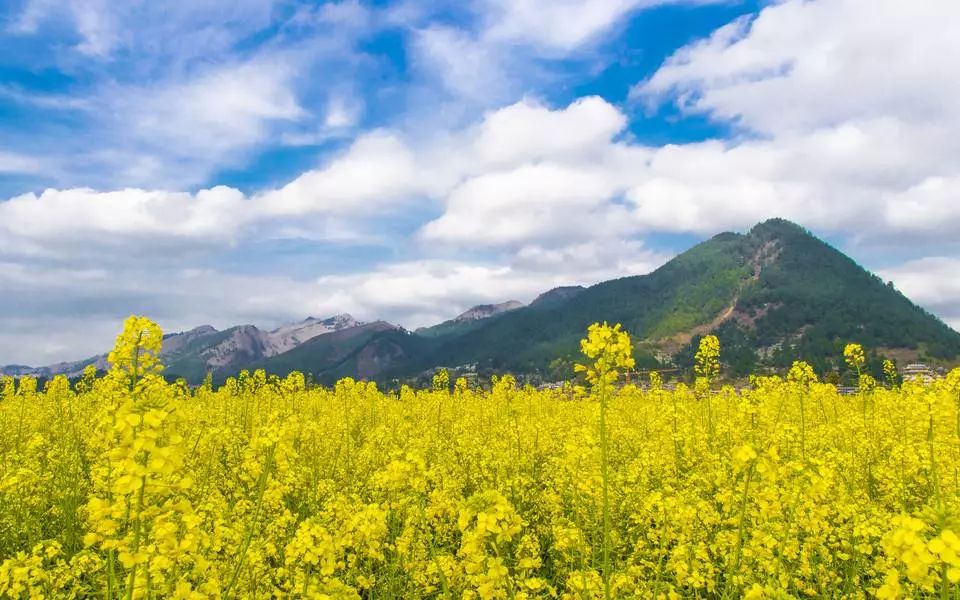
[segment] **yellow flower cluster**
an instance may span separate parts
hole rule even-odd
[[[901,573],[912,586],[923,593],[931,593],[938,588],[942,592],[953,588],[956,592],[956,584],[960,583],[960,538],[949,525],[932,537],[928,538],[932,528],[924,520],[904,515],[893,519],[894,528],[882,542],[886,554],[894,565],[887,571],[887,578],[877,595],[882,598],[895,598],[902,594]]]
[[[844,349],[844,358],[849,366],[859,371],[865,365],[865,356],[863,348],[858,344],[852,343],[846,345]]]
[[[713,335],[708,335],[701,338],[695,358],[695,371],[698,376],[709,381],[715,379],[719,374],[719,368],[720,344],[718,338]]]
[[[165,382],[159,361],[160,330],[143,318],[128,320],[104,377],[88,371],[78,382],[0,379],[0,598],[306,598],[356,600],[360,598],[558,599],[643,598],[957,598],[960,592],[960,369],[941,380],[872,386],[850,396],[817,379],[809,365],[797,362],[786,377],[756,377],[748,390],[714,389],[708,394],[652,375],[649,389],[618,385],[618,374],[632,366],[630,339],[618,326],[595,325],[583,343],[589,388],[533,390],[505,374],[486,390],[448,380],[427,390],[380,391],[375,385],[344,378],[332,389],[309,386],[299,373],[281,379],[260,371],[242,374],[218,388]],[[701,348],[698,376],[715,377],[719,346],[710,341]],[[853,367],[862,366],[862,350],[848,352]]]
[[[445,369],[441,369],[435,373],[432,379],[432,389],[435,391],[441,391],[448,390],[450,385],[449,372]]]
[[[887,359],[883,361],[883,367],[884,377],[887,383],[891,387],[896,387],[899,377],[896,366],[891,360]]]
[[[628,334],[622,330],[620,324],[613,325],[595,323],[588,328],[587,337],[581,341],[581,351],[587,358],[595,360],[592,365],[576,364],[575,371],[584,373],[588,382],[596,387],[605,386],[616,382],[620,369],[631,369],[634,365],[634,360],[632,356],[632,345]]]

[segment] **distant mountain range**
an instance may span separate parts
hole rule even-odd
[[[286,353],[319,336],[335,332],[360,328],[365,325],[348,314],[343,314],[324,319],[318,319],[313,317],[269,331],[262,330],[252,325],[241,325],[220,331],[209,325],[200,326],[185,332],[165,334],[161,354],[166,371],[190,379],[203,378],[208,371],[225,372],[243,368],[250,363]],[[51,376],[60,374],[72,377],[80,375],[87,365],[94,364],[100,369],[107,369],[107,353],[83,360],[59,363],[49,366],[36,368],[10,365],[0,369],[5,374],[20,375]]]
[[[210,371],[219,379],[245,369],[263,368],[280,376],[297,369],[326,384],[344,375],[382,381],[414,378],[442,365],[481,372],[510,371],[548,378],[566,377],[578,352],[578,343],[590,322],[621,322],[635,340],[638,366],[652,368],[689,367],[698,338],[712,332],[720,337],[726,373],[737,376],[760,370],[785,369],[796,359],[808,360],[821,373],[841,367],[842,345],[855,340],[871,350],[871,368],[878,369],[881,357],[949,363],[960,358],[960,334],[838,251],[791,222],[777,219],[759,224],[745,234],[721,233],[681,254],[650,274],[617,279],[586,287],[561,287],[545,292],[528,305],[515,301],[476,306],[451,320],[412,332],[383,321],[362,323],[345,314],[323,319],[311,318],[267,332],[247,324],[220,331],[208,326],[165,336],[162,353],[167,375],[198,382]],[[106,368],[105,354],[90,359],[38,368],[7,366],[0,370],[13,375],[78,375],[88,363]]]

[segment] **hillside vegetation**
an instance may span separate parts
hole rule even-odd
[[[602,282],[589,287],[569,286],[546,291],[526,306],[514,301],[476,306],[455,318],[412,332],[381,320],[363,324],[346,313],[325,319],[309,319],[267,331],[248,324],[219,331],[207,325],[165,337],[163,353],[168,377],[198,384],[210,373],[217,383],[244,370],[262,368],[282,376],[297,370],[325,384],[347,376],[397,385],[404,382],[426,381],[439,366],[484,375],[507,372],[541,381],[563,378],[578,352],[578,339],[593,321],[620,322],[634,337],[634,359],[640,369],[670,369],[673,376],[689,380],[694,349],[704,335],[716,334],[724,346],[723,375],[740,379],[753,372],[785,372],[795,359],[807,361],[819,375],[849,376],[837,358],[846,342],[854,340],[871,349],[866,368],[879,378],[884,358],[929,362],[947,368],[960,361],[960,334],[832,247],[791,222],[776,219],[759,224],[745,234],[722,233],[687,250],[649,274]],[[88,363],[104,368],[105,356],[43,368],[7,367],[2,372],[50,377],[58,373],[77,378]]]
[[[960,357],[960,335],[849,258],[796,225],[779,219],[760,224],[746,234],[723,233],[690,249],[649,274],[600,283],[559,301],[519,309],[473,325],[471,329],[438,339],[430,355],[412,358],[407,371],[433,366],[478,363],[494,370],[545,371],[553,359],[575,356],[580,333],[593,321],[620,322],[638,340],[637,359],[658,355],[680,366],[691,364],[692,352],[701,336],[715,332],[727,349],[725,367],[730,374],[739,376],[764,368],[786,369],[798,358],[810,362],[820,374],[841,367],[837,360],[844,343],[855,339],[874,349],[900,349],[917,358],[949,361]],[[878,356],[871,363],[879,366]]]

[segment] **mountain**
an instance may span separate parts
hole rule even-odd
[[[438,366],[468,367],[481,373],[510,371],[554,378],[570,376],[570,363],[579,356],[579,342],[591,322],[620,322],[634,339],[638,367],[689,369],[699,338],[712,332],[720,338],[725,373],[736,376],[764,370],[785,370],[796,359],[808,360],[819,373],[842,369],[842,345],[856,341],[869,350],[868,368],[878,372],[883,355],[904,361],[953,362],[960,358],[960,335],[845,255],[791,222],[775,219],[757,225],[746,233],[722,233],[687,250],[649,274],[606,281],[589,287],[569,286],[546,291],[525,307],[516,301],[477,306],[448,321],[412,332],[383,321],[362,324],[348,315],[306,320],[266,332],[247,324],[219,331],[208,325],[164,337],[162,354],[167,376],[181,376],[195,383],[211,371],[219,380],[242,369],[263,368],[280,376],[297,369],[326,384],[344,376],[384,381],[422,377]],[[91,359],[39,368],[5,367],[1,372],[47,376],[59,373],[77,375],[87,363],[105,367],[105,354]]]
[[[515,300],[512,300],[497,304],[486,304],[476,305],[452,319],[433,326],[420,328],[415,331],[417,335],[428,337],[435,337],[466,333],[482,325],[481,321],[524,307],[523,303]]]
[[[266,331],[251,325],[240,325],[220,331],[209,325],[205,325],[183,332],[167,334],[163,338],[161,355],[167,377],[183,377],[191,381],[202,380],[208,371],[221,375],[233,373],[263,359],[286,353],[302,344],[322,335],[364,326],[349,314],[341,314],[326,319],[308,318],[302,321]],[[0,372],[16,376],[29,375],[40,377],[49,377],[60,374],[70,377],[79,376],[87,365],[93,364],[102,371],[108,367],[106,353],[83,360],[59,363],[43,367],[7,366],[0,368]]]
[[[364,325],[348,314],[343,314],[324,319],[310,318],[265,332],[253,325],[242,325],[219,331],[207,326],[165,338],[161,356],[165,363],[167,375],[183,377],[190,381],[202,379],[208,371],[218,375],[230,374],[266,359],[286,353],[318,337],[336,332],[358,328]]]
[[[960,356],[960,335],[854,261],[793,223],[777,219],[759,224],[746,234],[722,233],[682,253],[650,274],[617,279],[565,294],[548,293],[547,297],[458,334],[439,336],[427,355],[412,360],[407,367],[409,374],[434,364],[449,365],[477,364],[481,369],[547,373],[553,360],[569,361],[578,355],[578,343],[589,324],[598,321],[621,322],[637,342],[636,353],[639,365],[654,366],[673,363],[688,368],[699,337],[713,332],[720,337],[727,371],[739,376],[763,368],[786,369],[796,358],[810,361],[821,373],[839,366],[844,343],[854,341],[885,355],[947,362]]]
[[[244,367],[251,369],[262,368],[271,373],[284,376],[294,370],[312,374],[317,381],[328,383],[345,376],[357,377],[367,379],[378,379],[381,374],[421,353],[424,349],[417,343],[423,340],[396,326],[382,320],[347,328],[315,337],[286,352],[254,361]],[[413,340],[409,350],[405,345],[406,339]]]
[[[475,306],[454,318],[455,322],[469,322],[484,319],[513,310],[523,307],[524,304],[515,300],[511,300],[497,304],[483,304]]]
[[[543,306],[562,302],[577,295],[587,288],[580,286],[560,286],[552,289],[539,295],[531,302],[530,306]]]
[[[99,370],[107,369],[107,355],[103,354],[83,360],[62,362],[42,367],[34,367],[23,365],[10,365],[0,366],[0,374],[16,377],[29,376],[40,378],[48,378],[57,375],[64,375],[68,377],[77,377],[81,375],[85,367],[92,364]]]
[[[267,333],[263,337],[266,356],[272,356],[286,352],[311,339],[323,334],[359,326],[361,323],[348,314],[341,314],[325,319],[318,319],[310,317],[299,323],[283,326]]]

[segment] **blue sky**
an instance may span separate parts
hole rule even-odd
[[[647,272],[692,244],[722,230],[743,230],[776,215],[796,220],[853,255],[953,325],[960,326],[960,251],[954,234],[960,222],[960,88],[951,68],[960,58],[960,44],[948,25],[960,16],[957,3],[853,0],[476,0],[465,2],[315,2],[288,0],[187,1],[15,0],[0,7],[0,262],[7,274],[0,305],[0,363],[42,363],[85,356],[108,346],[123,316],[146,313],[168,330],[249,322],[264,325],[348,311],[363,319],[385,318],[412,328],[448,318],[476,303],[531,298],[550,287]]]

